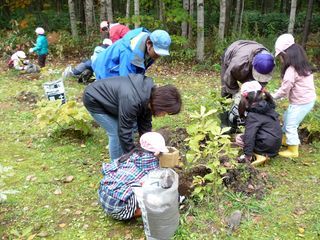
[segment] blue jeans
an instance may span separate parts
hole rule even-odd
[[[89,112],[91,115],[100,126],[105,129],[106,132],[108,136],[109,142],[109,153],[111,160],[112,161],[120,157],[123,153],[122,146],[121,148],[118,132],[118,118],[111,115],[99,113],[95,113]]]
[[[88,69],[92,71],[93,71],[93,70],[91,66],[91,60],[89,59],[87,60],[86,60],[77,65],[76,67],[72,69],[72,73],[77,76],[81,74],[81,73],[87,69]]]
[[[299,105],[289,104],[288,108],[285,112],[283,118],[284,123],[283,124],[282,130],[286,135],[286,141],[287,145],[299,145],[300,143],[299,137],[298,134],[298,128],[300,124],[303,120],[306,115],[311,111],[315,103],[315,101],[305,104]]]

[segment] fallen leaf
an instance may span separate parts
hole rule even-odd
[[[67,225],[64,223],[63,223],[59,224],[60,229],[61,228],[63,228]]]
[[[39,237],[47,237],[49,234],[46,232],[41,232],[36,235]]]
[[[80,210],[78,210],[74,213],[77,215],[81,215],[83,212]]]
[[[29,175],[26,177],[26,181],[35,181],[37,179],[35,175]]]
[[[84,144],[79,145],[83,148],[85,148],[87,146]]]
[[[75,176],[70,176],[72,175],[68,176],[64,179],[64,183],[69,183],[73,181],[74,177]]]
[[[59,188],[60,189],[56,189],[54,192],[55,195],[61,195],[62,193],[61,189]]]
[[[34,234],[32,235],[27,238],[27,240],[31,240],[35,238],[34,237],[38,234]]]
[[[304,228],[300,227],[298,229],[299,233],[303,234],[305,232]]]

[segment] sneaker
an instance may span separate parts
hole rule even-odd
[[[74,75],[72,71],[72,67],[69,65],[64,71],[62,74],[63,79],[64,78],[68,78]]]

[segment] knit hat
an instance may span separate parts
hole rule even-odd
[[[266,51],[264,51],[259,53],[254,57],[252,65],[253,65],[252,72],[253,78],[258,81],[261,82],[268,82],[271,80],[273,71],[275,64],[273,56],[268,52]]]
[[[109,25],[108,21],[102,21],[100,24],[100,29],[103,30],[101,29],[105,28],[109,29]]]
[[[105,38],[103,41],[103,45],[108,45],[108,46],[112,45],[112,41],[108,38]]]
[[[40,34],[40,35],[45,33],[45,30],[41,27],[37,27],[35,31],[36,34]]]
[[[171,43],[171,39],[169,35],[166,31],[162,30],[154,30],[150,35],[150,40],[152,41],[154,50],[157,55],[162,56],[166,56],[170,55],[169,52],[169,48]]]
[[[250,82],[246,82],[242,84],[240,92],[241,94],[242,95],[246,93],[252,92],[256,92],[261,90],[262,88],[262,87],[258,81],[248,81]]]
[[[148,151],[156,153],[159,152],[169,152],[168,148],[165,145],[165,141],[163,137],[160,133],[154,132],[147,132],[140,137],[140,144],[142,148]]]
[[[287,49],[295,43],[294,37],[291,34],[287,33],[285,34],[283,34],[278,37],[275,44],[275,58],[279,54]]]

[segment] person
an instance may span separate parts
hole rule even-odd
[[[100,182],[100,186],[98,192],[100,204],[106,213],[112,217],[119,220],[125,220],[141,216],[141,211],[138,205],[136,197],[132,189],[133,185],[142,186],[143,177],[153,170],[159,168],[159,159],[158,157],[161,152],[168,152],[163,136],[159,133],[155,132],[146,132],[140,138],[140,147],[135,148],[128,153],[110,163],[104,163],[102,168],[103,178]]]
[[[105,49],[112,45],[112,41],[107,38],[103,40],[102,45],[95,47],[93,54],[90,58],[85,60],[79,64],[74,68],[70,66],[67,67],[64,71],[62,75],[65,78],[72,77],[70,76],[76,77],[78,78],[78,82],[87,82],[87,81],[93,74],[93,70],[91,66],[92,65],[92,61],[94,61],[98,55],[100,53]]]
[[[232,43],[225,51],[222,57],[221,72],[221,96],[224,98],[233,98],[234,102],[230,110],[220,114],[221,123],[222,127],[231,127],[229,133],[233,133],[237,132],[238,126],[245,124],[239,119],[238,106],[241,97],[239,93],[240,88],[239,83],[244,83],[252,80],[256,80],[260,82],[260,84],[264,86],[271,80],[273,71],[275,64],[273,56],[266,47],[261,44],[254,41],[246,40],[239,40]]]
[[[15,52],[10,58],[9,63],[8,61],[8,66],[9,68],[13,68],[17,70],[26,70],[29,63],[29,60],[26,59],[26,55],[25,52],[20,50],[20,51]]]
[[[152,127],[152,116],[163,116],[167,114],[171,115],[179,113],[181,108],[181,97],[179,92],[176,87],[169,85],[158,87],[155,86],[152,79],[140,74],[130,74],[127,76],[118,76],[94,82],[87,86],[84,92],[83,99],[84,105],[89,112],[98,124],[105,129],[109,139],[109,153],[111,160],[118,158],[124,153],[129,153],[134,147],[132,130],[137,126],[140,137],[143,133],[151,131]]]
[[[281,98],[288,97],[289,101],[289,105],[283,116],[283,124],[282,131],[284,135],[284,143],[289,147],[284,151],[279,152],[279,155],[285,157],[290,158],[299,157],[299,148],[300,142],[298,134],[298,127],[305,117],[312,109],[316,100],[316,95],[312,70],[311,66],[307,59],[306,53],[301,46],[295,43],[294,38],[291,34],[284,34],[279,36],[275,44],[275,57],[279,56],[281,66],[281,79],[282,77],[281,87],[273,93],[273,96],[276,100]]]
[[[29,49],[29,53],[31,53],[36,52],[36,53],[38,56],[38,64],[41,68],[45,67],[46,58],[48,53],[48,42],[45,34],[45,30],[41,27],[37,27],[35,31],[36,35],[37,33],[37,38],[36,42],[35,47]]]
[[[109,37],[113,43],[120,39],[124,37],[126,33],[130,31],[130,29],[126,26],[119,23],[110,23],[107,21],[102,21],[100,24],[100,31],[103,38]]]
[[[278,114],[275,110],[275,104],[271,95],[262,87],[258,81],[245,82],[241,87],[241,100],[239,104],[239,116],[245,118],[245,129],[244,134],[240,134],[236,136],[236,144],[241,147],[243,147],[244,155],[241,156],[239,160],[249,162],[253,161],[251,165],[257,166],[265,162],[270,157],[276,156],[281,146],[281,141],[282,133],[279,119],[278,118]]]
[[[110,47],[99,54],[95,61],[92,62],[92,67],[95,73],[97,80],[115,76],[127,76],[129,73],[144,74],[148,67],[152,65],[155,60],[162,56],[169,56],[169,48],[171,43],[171,39],[168,33],[163,30],[156,30],[151,33],[146,28],[138,28],[128,32],[123,38],[117,41]]]

